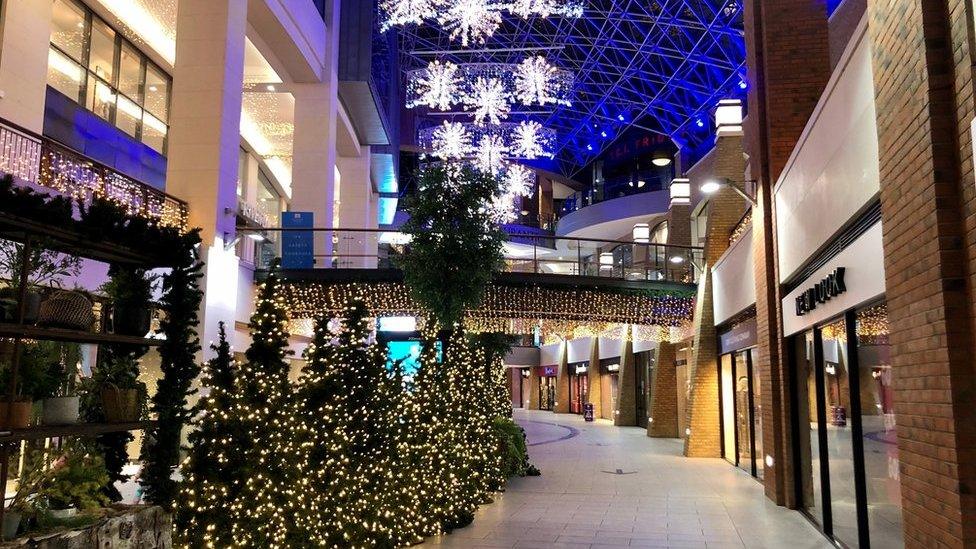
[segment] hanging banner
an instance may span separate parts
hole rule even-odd
[[[303,231],[291,231],[282,231],[282,255],[281,268],[286,269],[310,269],[314,267],[314,234],[313,230]],[[311,229],[313,225],[313,212],[289,212],[282,213],[281,222],[281,227],[286,229],[305,228]]]

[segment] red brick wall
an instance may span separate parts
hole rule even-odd
[[[976,261],[976,208],[969,124],[973,119],[972,43],[965,0],[871,0],[869,7],[879,144],[883,237],[892,355],[906,545],[910,547],[976,547],[976,380],[973,326]]]
[[[677,389],[676,366],[676,345],[672,343],[662,342],[658,348],[653,377],[653,393],[649,417],[654,421],[649,421],[647,427],[647,436],[654,437],[675,438],[679,436],[677,418]]]
[[[745,3],[744,23],[750,88],[748,94],[749,115],[744,124],[751,176],[757,180],[757,206],[753,212],[754,275],[757,299],[757,349],[754,359],[760,375],[763,416],[763,448],[775,461],[774,467],[765,469],[764,480],[766,496],[779,504],[795,507],[790,437],[789,378],[781,335],[780,289],[776,262],[775,221],[772,199],[772,190],[823,91],[830,74],[830,47],[825,2],[809,0],[750,0]]]

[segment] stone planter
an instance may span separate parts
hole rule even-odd
[[[59,520],[63,520],[71,518],[77,515],[78,511],[76,507],[71,507],[63,509],[52,509],[49,511],[52,518]]]
[[[172,549],[172,523],[171,516],[158,507],[130,506],[114,506],[105,510],[105,516],[86,528],[69,529],[41,534],[29,534],[17,539],[11,545],[43,549]]]
[[[77,395],[76,396],[60,397],[43,399],[42,420],[42,425],[70,425],[78,423],[79,417],[80,399]]]
[[[7,540],[13,539],[16,537],[22,518],[22,513],[19,511],[8,509],[5,512],[2,527],[2,539]]]

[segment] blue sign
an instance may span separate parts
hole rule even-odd
[[[314,234],[313,230],[303,231],[290,230],[282,232],[282,255],[281,268],[286,269],[310,269],[314,267]],[[305,228],[311,229],[313,225],[313,212],[293,212],[289,211],[282,214],[281,221],[281,227],[286,229]]]

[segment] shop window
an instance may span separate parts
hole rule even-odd
[[[849,360],[847,346],[847,326],[845,318],[823,327],[822,332],[822,354],[824,363],[823,390],[825,401],[828,460],[828,471],[830,486],[830,503],[834,538],[851,547],[858,547],[858,531],[852,423],[848,417],[851,409],[850,392]]]
[[[822,386],[817,380],[817,372],[815,358],[814,333],[811,331],[793,338],[797,394],[797,413],[798,471],[801,508],[823,528],[823,504],[822,500],[823,488],[821,480],[821,420],[818,414],[818,388]]]
[[[901,497],[895,409],[894,409],[887,309],[886,304],[882,303],[856,312],[856,324],[861,420],[866,486],[866,505],[871,547],[900,547],[904,545],[903,536]]]
[[[165,153],[168,118],[169,96],[171,86],[169,77],[106,23],[75,0],[54,0],[52,7],[52,29],[47,81],[48,85],[76,101],[134,138],[161,153]]]

